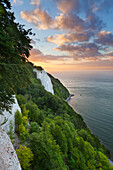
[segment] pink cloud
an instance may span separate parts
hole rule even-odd
[[[65,43],[71,43],[76,42],[80,41],[78,42],[88,41],[91,35],[89,34],[91,33],[85,33],[87,32],[83,33],[79,33],[69,32],[71,33],[63,34],[56,34],[55,36],[51,36],[47,38],[47,41],[53,43],[58,44],[56,45],[61,45]]]
[[[58,61],[67,61],[65,60],[72,58],[70,56],[66,56],[64,55],[60,56],[52,55],[44,55],[40,50],[36,49],[32,49],[30,53],[30,55],[29,59],[34,62],[50,62],[55,60]]]
[[[47,12],[44,10],[42,10],[38,8],[39,9],[34,10],[31,12],[27,11],[21,12],[21,17],[30,23],[34,24],[38,29],[46,29],[51,28],[52,22],[53,22],[51,17],[49,16],[48,12]]]
[[[14,5],[15,4],[19,3],[20,4],[24,3],[23,2],[22,0],[13,0]]]
[[[97,39],[96,37],[95,42],[101,44],[109,46],[113,46],[113,34],[111,32],[101,31],[97,34]]]
[[[62,0],[57,2],[59,3],[56,5],[58,5],[58,9],[63,13],[68,13],[72,11],[74,9],[78,10],[79,8],[79,4],[78,0]]]
[[[31,2],[31,5],[35,5],[39,6],[40,4],[40,0],[31,0],[30,4]]]
[[[53,49],[59,51],[64,51],[68,53],[69,55],[73,56],[74,59],[81,59],[79,60],[83,59],[87,59],[88,61],[88,57],[91,61],[91,59],[93,60],[97,60],[102,58],[104,56],[99,52],[100,48],[95,44],[93,43],[83,43],[85,44],[77,45],[72,45],[68,44],[59,46],[56,48]]]

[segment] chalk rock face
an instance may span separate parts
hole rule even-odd
[[[5,129],[4,131],[1,127],[0,129],[0,170],[21,170],[20,164],[16,154],[16,151],[15,151],[13,146],[10,140],[10,139],[5,131]]]
[[[46,72],[47,71],[43,70],[40,71],[36,69],[33,69],[34,73],[35,71],[37,75],[37,79],[40,79],[42,84],[45,88],[46,91],[51,92],[54,96],[54,92],[52,83],[50,78]]]
[[[3,130],[4,129],[7,133],[10,129],[10,125],[9,127],[11,120],[14,126],[14,130],[15,128],[15,113],[18,109],[21,113],[21,110],[18,103],[16,98],[14,94],[14,99],[15,103],[12,104],[11,113],[9,113],[9,112],[5,110],[3,113],[3,115],[0,115],[0,124],[4,122],[4,118],[7,117],[5,118],[9,120],[4,124],[1,126]]]

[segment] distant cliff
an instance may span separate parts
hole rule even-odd
[[[40,79],[43,86],[44,86],[45,90],[53,94],[54,96],[54,92],[52,83],[50,78],[46,72],[45,70],[38,70],[34,68],[33,71],[36,72],[37,76],[37,79]]]

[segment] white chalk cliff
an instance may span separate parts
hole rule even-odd
[[[7,117],[5,118],[9,120],[4,124],[1,126],[3,130],[4,129],[7,133],[10,129],[9,127],[11,120],[14,126],[15,129],[15,113],[18,109],[21,113],[21,110],[18,103],[16,98],[14,94],[14,99],[15,103],[12,104],[11,113],[9,113],[9,112],[5,110],[3,113],[3,115],[0,115],[0,124],[4,122],[4,118]]]
[[[16,154],[16,151],[15,151],[10,139],[6,132],[8,132],[10,129],[10,127],[9,127],[11,120],[14,126],[15,129],[15,113],[18,109],[21,113],[21,110],[17,101],[16,97],[14,95],[14,99],[15,103],[13,105],[12,103],[11,113],[9,113],[9,112],[5,110],[3,113],[3,115],[0,115],[0,124],[4,122],[4,118],[8,119],[8,121],[4,124],[1,126],[0,127],[0,170],[21,170],[21,168],[18,158]]]
[[[52,83],[50,78],[46,72],[47,71],[43,70],[40,71],[36,69],[33,69],[34,72],[36,72],[37,78],[38,79],[40,79],[43,86],[44,86],[45,90],[53,94],[54,96],[54,92]]]
[[[21,170],[20,164],[18,158],[16,154],[16,151],[15,151],[13,146],[11,142],[9,137],[5,131],[6,130],[3,130],[0,126],[0,170]]]

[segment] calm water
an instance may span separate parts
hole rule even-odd
[[[99,137],[100,141],[113,153],[113,71],[74,71],[76,72],[72,72],[54,73],[53,75],[61,80],[61,81],[68,89],[71,94],[74,94],[74,96],[69,102],[69,103],[74,109],[76,111],[80,114],[81,114],[85,121],[87,125],[94,134]]]

